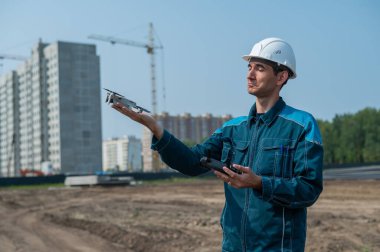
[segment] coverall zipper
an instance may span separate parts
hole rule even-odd
[[[246,226],[247,214],[249,206],[250,193],[250,189],[248,188],[245,193],[245,205],[243,213],[242,224],[241,228],[242,238],[242,244],[243,252],[246,252]],[[253,134],[252,133],[251,136],[250,142],[253,143],[248,150],[248,167],[254,166],[253,165],[254,156],[253,158],[257,145],[257,140],[258,132],[260,121],[260,119],[258,119],[255,125]],[[252,135],[254,135],[254,137],[252,137]]]

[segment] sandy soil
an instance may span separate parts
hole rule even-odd
[[[221,230],[219,224],[219,218],[224,202],[223,186],[218,180],[191,180],[183,182],[171,182],[130,187],[103,187],[67,189],[63,188],[16,190],[0,189],[0,251],[20,252],[33,251],[43,252],[60,251],[167,251],[220,251],[221,239]],[[380,181],[326,181],[324,191],[318,202],[309,210],[307,251],[380,251]]]

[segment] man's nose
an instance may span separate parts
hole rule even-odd
[[[255,77],[255,73],[253,69],[250,69],[249,71],[248,69],[247,78],[254,78]]]

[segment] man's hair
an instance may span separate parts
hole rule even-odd
[[[283,65],[279,65],[275,63],[272,65],[271,66],[273,70],[275,75],[277,76],[278,73],[283,71],[287,71],[288,73],[288,77],[282,85],[281,88],[285,85],[290,77],[294,75],[292,71],[287,67]]]

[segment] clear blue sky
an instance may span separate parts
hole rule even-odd
[[[101,60],[101,86],[118,91],[146,108],[151,109],[149,57],[144,49],[122,45],[115,45],[87,39],[88,34],[101,34],[139,41],[147,41],[148,23],[153,22],[160,39],[165,48],[164,55],[166,98],[165,108],[162,96],[162,53],[157,54],[158,93],[159,111],[165,110],[172,114],[190,113],[197,115],[210,112],[216,115],[229,114],[235,116],[246,115],[254,101],[254,97],[246,94],[246,76],[247,64],[240,57],[249,52],[254,43],[266,37],[280,37],[292,44],[297,60],[297,79],[289,81],[283,90],[282,95],[288,104],[311,113],[318,119],[331,120],[335,114],[354,113],[366,107],[380,108],[380,85],[378,77],[380,70],[380,2],[364,0],[308,1],[256,1],[196,0],[192,1],[102,0],[67,0],[63,1],[43,0],[1,0],[0,7],[0,53],[23,55],[29,56],[31,49],[41,37],[44,42],[66,41],[96,44]],[[103,138],[126,135],[141,135],[142,128],[102,103]],[[8,72],[21,63],[8,60],[1,62],[0,73]]]

